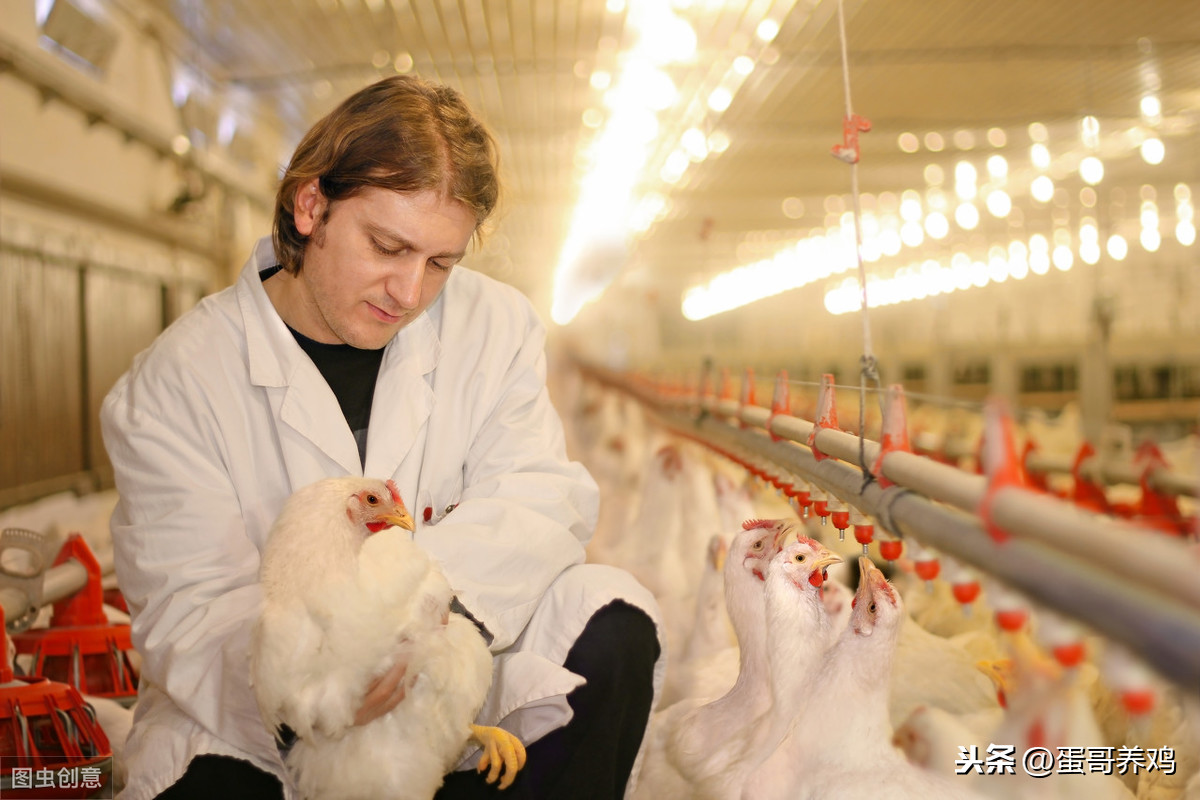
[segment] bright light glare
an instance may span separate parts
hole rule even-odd
[[[698,320],[772,296],[825,278],[841,267],[856,262],[853,247],[831,246],[824,237],[815,236],[804,239],[778,252],[775,256],[719,274],[704,284],[687,290],[682,301],[682,313],[688,320]]]
[[[660,172],[660,176],[665,182],[673,184],[678,182],[686,170],[690,160],[684,152],[676,150],[669,154]]]
[[[955,168],[955,181],[956,185],[962,184],[973,185],[977,182],[978,173],[974,165],[966,161],[961,161],[956,163]]]
[[[1142,116],[1151,121],[1157,120],[1161,116],[1162,110],[1161,102],[1157,96],[1153,95],[1145,95],[1140,102],[1140,109]]]
[[[905,193],[900,205],[900,214],[901,218],[908,222],[920,221],[922,213],[920,195],[912,190],[907,190]]]
[[[1125,259],[1128,253],[1128,245],[1124,237],[1118,234],[1112,234],[1107,241],[1106,249],[1110,257],[1117,261],[1121,261]]]
[[[1143,248],[1148,252],[1156,252],[1159,248],[1161,244],[1161,235],[1156,228],[1143,228],[1140,235],[1140,242]]]
[[[754,70],[754,60],[745,55],[736,57],[733,63],[734,70],[739,74],[745,76],[749,75]]]
[[[1043,203],[1047,203],[1053,198],[1054,192],[1054,184],[1049,176],[1042,175],[1033,180],[1030,187],[1032,197],[1037,201]]]
[[[756,27],[756,34],[759,39],[768,42],[772,41],[777,35],[779,31],[779,24],[775,21],[771,19],[765,19]]]
[[[988,158],[986,164],[989,175],[998,179],[1006,177],[1008,173],[1008,164],[1006,159],[997,153]]]
[[[1092,265],[1098,263],[1101,253],[1100,245],[1096,242],[1088,241],[1086,242],[1081,242],[1079,248],[1079,254],[1082,261],[1087,264]]]
[[[707,146],[710,152],[719,154],[727,150],[730,144],[730,139],[728,135],[722,131],[715,131],[707,137]]]
[[[901,227],[900,236],[904,244],[910,247],[918,247],[924,242],[924,231],[918,221],[908,221]]]
[[[1087,183],[1093,185],[1097,184],[1103,179],[1104,173],[1104,166],[1101,160],[1094,156],[1088,156],[1081,161],[1079,167],[1079,173],[1082,179]]]
[[[708,105],[713,111],[722,112],[728,108],[732,101],[732,93],[727,89],[723,87],[719,87],[710,94],[708,101]]]
[[[958,225],[965,230],[973,230],[978,226],[980,219],[978,210],[972,203],[962,203],[955,209],[955,220]]]
[[[692,161],[697,162],[703,161],[708,153],[706,137],[703,132],[696,128],[690,128],[681,136],[680,143],[684,151]]]
[[[946,216],[940,211],[933,211],[926,217],[924,225],[925,229],[929,236],[936,240],[940,240],[946,237],[949,232],[949,222]]]
[[[1011,199],[1007,193],[1002,190],[995,190],[988,194],[986,201],[986,205],[990,213],[997,218],[1006,218],[1011,211],[1012,207]]]
[[[1175,232],[1176,238],[1179,243],[1184,246],[1191,246],[1196,240],[1196,228],[1193,223],[1186,221],[1181,221],[1176,225]]]
[[[1039,142],[1032,145],[1030,149],[1030,156],[1032,164],[1039,169],[1047,169],[1051,163],[1051,156],[1048,148],[1043,144]]]
[[[1081,140],[1084,146],[1090,149],[1094,149],[1098,147],[1099,141],[1100,126],[1097,118],[1093,116],[1089,115],[1083,118],[1080,124]]]
[[[1065,245],[1059,245],[1054,248],[1052,255],[1052,260],[1055,267],[1061,271],[1069,271],[1074,263],[1074,256],[1070,248]]]
[[[1143,141],[1140,147],[1140,154],[1142,158],[1147,164],[1154,165],[1158,165],[1164,160],[1165,154],[1165,146],[1161,139],[1153,137]]]
[[[1024,243],[1020,241],[1014,241],[1010,243],[1008,254],[1008,267],[1009,275],[1017,280],[1024,279],[1028,274],[1029,270],[1028,255],[1028,251]]]

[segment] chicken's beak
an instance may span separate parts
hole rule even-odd
[[[774,546],[776,552],[783,549],[790,541],[795,541],[796,534],[795,527],[789,524],[782,527],[776,534],[774,538]]]
[[[410,532],[415,532],[415,525],[412,517],[406,509],[401,508],[393,512],[382,515],[381,519],[386,521],[393,525],[404,529]]]
[[[822,571],[833,565],[844,562],[841,556],[826,550],[825,554],[818,558],[814,564],[814,571]]]
[[[881,590],[887,597],[893,605],[897,605],[895,590],[889,584],[886,577],[868,556],[859,556],[858,562],[860,571],[859,594],[865,596],[873,593],[877,590]]]
[[[859,580],[854,602],[856,606],[860,602],[870,602],[866,599],[871,596],[873,589],[872,585],[871,572],[875,568],[873,563],[867,556],[860,556],[858,560],[859,572]]]

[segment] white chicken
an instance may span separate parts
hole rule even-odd
[[[745,800],[798,800],[824,798],[878,798],[885,789],[887,798],[930,800],[966,800],[974,795],[934,774],[910,764],[891,741],[892,730],[888,712],[889,683],[895,648],[905,616],[900,596],[868,558],[859,557],[860,580],[848,626],[827,653],[818,673],[800,687],[805,701],[780,745],[757,766],[747,780],[741,797]]]
[[[647,753],[635,796],[646,800],[689,799],[693,796],[692,783],[679,772],[692,764],[691,753],[702,759],[721,749],[731,727],[743,725],[765,711],[770,703],[766,661],[766,637],[763,589],[767,565],[779,548],[779,541],[790,528],[786,520],[747,520],[730,544],[723,570],[725,606],[739,644],[693,663],[689,696],[653,714],[647,736]]]
[[[361,478],[332,478],[301,488],[287,501],[271,530],[259,572],[265,605],[253,633],[252,680],[263,718],[270,729],[290,728],[297,738],[284,762],[304,798],[431,798],[472,737],[485,746],[479,769],[490,768],[489,779],[509,786],[525,757],[520,741],[503,730],[473,725],[490,685],[492,660],[482,637],[469,619],[448,611],[454,593],[438,567],[410,537],[392,526],[412,531],[414,525],[393,483]],[[407,659],[404,699],[388,713],[364,725],[353,725],[370,681],[391,669],[399,659]]]
[[[829,620],[820,597],[820,588],[827,576],[827,569],[842,560],[813,539],[801,538],[783,548],[770,561],[766,578],[763,599],[767,640],[765,647],[769,676],[769,705],[756,714],[753,709],[761,706],[762,687],[753,692],[758,703],[736,721],[725,719],[720,728],[725,741],[717,748],[716,731],[710,720],[707,738],[697,736],[691,726],[681,725],[667,750],[675,763],[693,785],[697,798],[738,798],[751,766],[783,736],[798,709],[797,700],[803,696],[801,688],[821,662],[830,640]],[[764,677],[754,673],[751,677],[760,682]]]
[[[736,670],[736,637],[725,606],[723,570],[728,556],[728,547],[722,534],[714,534],[709,541],[704,569],[698,585],[692,622],[681,653],[669,662],[660,704],[665,708],[687,697],[706,698],[719,696],[732,684],[732,680],[726,681],[724,675],[715,676],[717,681],[704,682],[714,671],[711,667],[714,662],[731,663]],[[728,651],[733,651],[732,660]]]

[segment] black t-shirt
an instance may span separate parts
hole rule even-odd
[[[365,465],[366,443],[374,390],[383,355],[384,349],[370,350],[359,349],[347,344],[325,344],[310,339],[289,326],[290,331],[303,350],[308,354],[334,393],[357,444],[361,463]]]
[[[344,343],[327,344],[314,341],[288,326],[289,331],[314,363],[334,393],[348,425],[354,436],[360,457],[360,463],[365,464],[366,443],[374,390],[384,350],[363,350]],[[278,267],[261,272],[261,277],[264,281],[278,271]]]

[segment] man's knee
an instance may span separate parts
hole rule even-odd
[[[635,606],[616,600],[601,608],[593,615],[571,649],[564,666],[587,679],[589,683],[620,684],[642,680],[649,686],[652,680],[654,667],[661,653],[656,626],[647,614]]]

